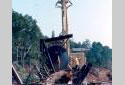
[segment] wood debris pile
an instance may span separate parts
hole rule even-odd
[[[100,85],[101,85],[101,83],[105,83],[103,82],[108,83],[103,85],[112,85],[112,72],[109,72],[111,71],[105,68],[99,68],[101,69],[97,68],[95,68],[91,70],[91,71],[86,78],[86,81],[87,79],[88,83],[92,83],[99,84],[100,83]]]

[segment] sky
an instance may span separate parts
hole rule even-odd
[[[70,0],[73,4],[68,10],[68,17],[69,33],[73,34],[73,36],[72,40],[73,40],[76,42],[81,42],[85,40],[85,39],[89,39],[91,42],[96,41],[96,42],[100,42],[104,45],[106,45],[112,48],[112,0]],[[12,8],[13,10],[23,14],[23,15],[27,14],[31,16],[32,16],[32,18],[37,20],[37,23],[41,30],[43,34],[48,36],[51,37],[53,29],[55,32],[56,36],[57,36],[61,33],[62,29],[61,14],[61,9],[59,8],[55,8],[55,3],[59,0],[12,0]]]

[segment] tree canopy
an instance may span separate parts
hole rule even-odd
[[[91,63],[94,65],[92,66],[101,67],[106,67],[111,68],[110,64],[112,61],[112,49],[107,46],[103,46],[100,42],[94,42],[91,44],[90,40],[86,39],[86,40],[81,43],[82,42],[75,43],[77,42],[71,41],[70,42],[70,48],[83,48],[87,49],[85,53],[85,54],[87,58],[87,62]]]
[[[109,64],[112,60],[112,49],[107,46],[103,46],[100,42],[93,42],[92,46],[88,52],[86,54],[87,60],[88,62],[93,64],[94,66],[103,67],[108,67]]]
[[[18,60],[22,62],[23,60],[28,59],[34,58],[34,59],[39,57],[40,56],[39,47],[40,43],[39,42],[40,38],[44,37],[43,36],[40,30],[40,29],[37,24],[36,20],[31,17],[32,16],[27,15],[23,15],[17,12],[13,11],[12,14],[12,56],[13,60]]]
[[[82,42],[79,42],[77,43],[71,40],[70,41],[70,48],[83,48],[87,49],[91,48],[91,43],[89,39],[86,39],[86,40],[81,43]]]

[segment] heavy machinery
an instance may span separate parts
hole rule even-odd
[[[50,74],[52,74],[59,71],[59,70],[63,70],[67,71],[67,70],[72,72],[72,84],[77,85],[81,85],[83,81],[87,75],[90,70],[92,66],[92,64],[83,65],[82,67],[76,66],[78,67],[73,69],[67,66],[70,66],[68,65],[70,61],[69,62],[69,57],[67,51],[64,47],[64,44],[67,43],[62,41],[66,40],[66,41],[74,35],[70,34],[68,35],[67,35],[56,37],[45,39],[41,39],[40,42],[40,50],[42,54],[42,55],[46,56],[48,64],[47,62],[47,67],[48,65],[49,69],[51,69]],[[57,65],[59,66],[57,68],[56,64]],[[55,62],[61,62],[57,64],[58,63]],[[61,82],[59,83],[63,83],[65,82]],[[63,79],[65,80],[64,77]]]
[[[42,62],[41,66],[45,68],[44,69],[34,65],[34,69],[36,69],[39,77],[40,78],[39,82],[32,83],[35,84],[40,84],[42,85],[41,81],[44,80],[46,81],[51,75],[58,73],[61,71],[64,71],[64,75],[63,75],[57,79],[56,78],[55,83],[57,82],[59,84],[68,84],[69,81],[71,81],[73,85],[82,85],[82,83],[85,78],[90,70],[92,66],[92,64],[83,65],[82,67],[76,66],[76,68],[70,68],[68,64],[69,64],[70,60],[69,62],[69,57],[67,51],[64,47],[64,44],[67,42],[63,42],[64,39],[68,40],[70,38],[74,35],[70,34],[68,35],[56,37],[45,39],[41,39],[40,42],[40,47],[41,55],[45,57],[46,61],[46,62],[44,65]],[[13,66],[12,70],[13,68],[13,76],[17,82],[21,83],[21,84],[23,83],[18,75],[18,74],[14,68]],[[28,85],[27,82],[30,75],[34,73],[31,72],[27,78],[26,82],[24,82]],[[70,76],[66,76],[69,75],[70,72],[71,74]],[[66,81],[68,79],[70,80],[68,81]],[[44,73],[45,71],[45,75]],[[54,75],[56,76],[58,75]],[[57,63],[58,62],[60,63]],[[44,71],[41,71],[42,70]]]
[[[63,69],[61,70],[68,68],[68,63],[69,59],[66,49],[65,50],[64,46],[66,42],[63,42],[63,40],[67,40],[66,41],[74,35],[70,34],[68,35],[62,36],[50,38],[48,39],[41,39],[40,42],[40,50],[42,54],[43,55],[47,57],[48,61],[48,67],[52,67],[50,68],[54,71],[52,72],[55,72],[55,66],[52,64],[57,64],[55,63],[61,61],[60,62],[60,66],[59,64],[60,68],[58,69]],[[50,44],[51,42],[51,46]],[[59,61],[58,60],[59,58]]]
[[[58,0],[56,4],[56,5],[57,8],[61,8],[62,12],[62,35],[58,37],[54,37],[45,39],[40,39],[40,51],[42,56],[44,56],[45,62],[46,63],[40,63],[40,66],[34,66],[34,69],[36,69],[39,77],[40,78],[40,82],[33,83],[35,84],[32,85],[34,85],[38,84],[43,85],[41,82],[42,80],[47,80],[51,75],[62,72],[63,75],[58,78],[60,79],[57,79],[59,85],[60,84],[68,84],[69,81],[73,81],[72,82],[72,85],[82,85],[82,83],[85,78],[90,70],[92,66],[92,64],[83,65],[82,67],[76,66],[76,68],[71,68],[69,65],[70,60],[69,59],[70,54],[69,47],[69,38],[72,38],[73,36],[72,34],[68,34],[68,21],[67,10],[72,4],[70,0]],[[17,70],[13,70],[13,76],[16,76],[13,78],[17,78],[14,80],[16,80],[22,84],[21,80],[18,75],[16,71]],[[28,85],[27,82],[29,77],[32,73],[32,71],[27,78],[26,85]],[[41,62],[42,62],[41,58],[40,61]],[[54,82],[56,83],[56,79]],[[71,74],[69,77],[70,72]],[[70,80],[68,81],[67,81],[68,79]],[[53,84],[48,84],[51,85]],[[57,76],[56,74],[55,76]]]

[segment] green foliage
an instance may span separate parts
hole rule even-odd
[[[91,47],[91,43],[89,39],[85,39],[87,40],[83,41],[82,46],[83,48],[90,49]]]
[[[84,48],[89,49],[91,46],[90,40],[86,39],[86,40],[81,43],[82,42],[75,43],[77,42],[71,41],[70,42],[70,48]]]
[[[107,68],[111,69],[111,66],[110,65],[112,61],[112,48],[111,50],[108,46],[104,46],[99,42],[93,42],[91,45],[90,40],[87,39],[81,43],[79,43],[81,42],[77,43],[73,41],[70,41],[70,48],[84,48],[88,50],[85,52],[85,54],[87,58],[87,60],[88,62],[93,64],[94,66],[99,67],[109,67]]]
[[[107,46],[101,46],[103,45],[99,42],[93,42],[92,47],[86,54],[87,60],[88,62],[93,64],[94,66],[103,67],[107,67],[108,65],[110,61],[111,63],[112,57],[112,49],[111,49]]]
[[[41,41],[39,41],[42,37],[43,39],[43,36],[40,30],[40,29],[37,24],[36,20],[32,19],[32,17],[28,15],[24,15],[23,17],[23,15],[18,13],[18,12],[13,11],[12,14],[12,55],[13,61],[15,60],[19,60],[21,62],[26,61],[24,60],[30,61],[31,57],[33,59],[37,59],[40,55],[39,49],[40,45],[39,47],[40,43],[39,42]]]

